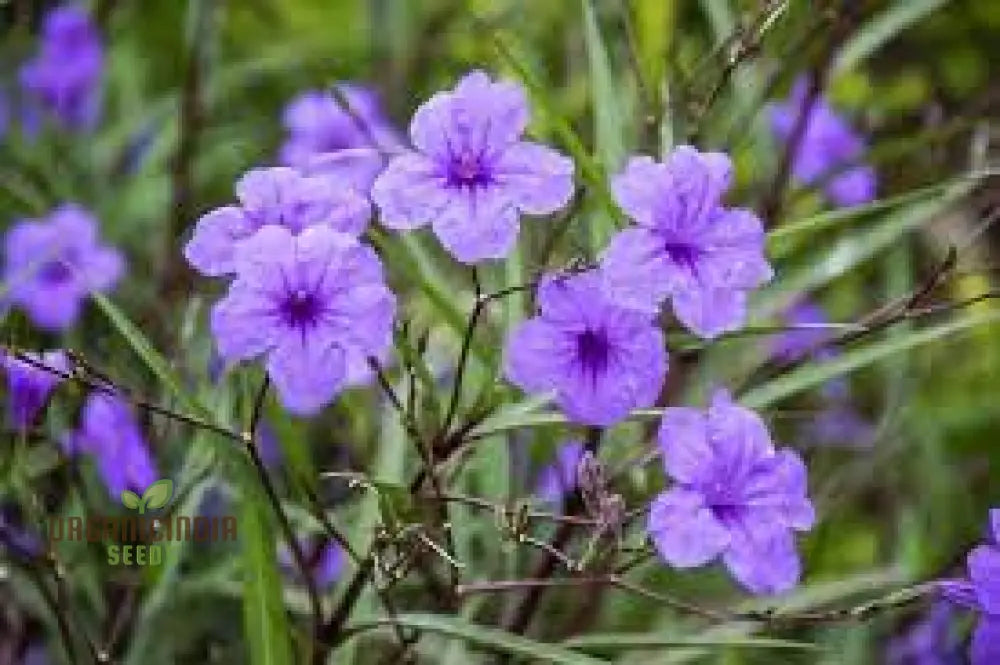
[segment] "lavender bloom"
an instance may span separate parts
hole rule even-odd
[[[718,390],[706,412],[691,408],[666,408],[658,435],[667,474],[675,481],[675,485],[655,498],[651,509],[647,527],[658,553],[668,563],[681,569],[700,566],[720,557],[736,580],[754,594],[779,593],[794,587],[801,573],[793,532],[811,529],[816,515],[807,495],[807,470],[800,457],[790,449],[775,450],[766,427],[757,414],[733,403],[727,391]]]
[[[332,541],[325,543],[313,543],[310,538],[299,539],[299,544],[306,557],[310,573],[317,587],[321,589],[329,588],[340,577],[344,563],[344,552],[338,544]],[[301,579],[300,572],[296,565],[291,551],[286,544],[280,544],[278,551],[278,562],[284,574],[295,579]]]
[[[886,659],[887,665],[961,665],[962,659],[956,648],[955,640],[950,633],[950,626],[953,613],[952,609],[947,603],[937,603],[931,609],[928,615],[910,628],[907,633],[891,640],[888,645]]]
[[[772,270],[764,255],[765,237],[761,221],[749,210],[723,208],[720,200],[731,183],[731,163],[726,155],[719,153],[700,153],[689,145],[677,148],[663,164],[646,157],[631,158],[623,173],[613,179],[612,188],[619,205],[639,225],[615,235],[603,254],[601,262],[607,288],[612,296],[627,306],[655,313],[666,298],[671,298],[674,313],[685,326],[698,335],[709,338],[743,325],[746,314],[746,292],[772,279]]]
[[[792,164],[792,172],[795,178],[808,185],[823,185],[827,198],[837,206],[857,205],[873,200],[876,193],[876,175],[873,167],[858,164],[866,148],[864,141],[836,111],[821,96],[814,103]],[[806,101],[808,82],[803,78],[796,82],[787,101],[772,105],[770,112],[772,129],[781,142],[789,140]]]
[[[71,454],[82,452],[94,455],[98,470],[110,494],[116,498],[126,489],[142,491],[157,479],[157,473],[144,438],[130,406],[123,399],[106,393],[94,392],[88,397],[83,409],[79,430],[64,437],[62,446]]]
[[[52,211],[48,217],[40,221],[23,221],[10,228],[5,239],[5,255],[4,282],[9,285],[8,300],[23,307],[36,325],[47,330],[57,331],[69,328],[77,319],[84,299],[91,291],[108,291],[120,277],[124,269],[124,260],[118,251],[100,244],[97,235],[98,223],[91,213],[74,204],[67,204]]]
[[[603,291],[599,274],[593,271],[570,276],[547,276],[538,287],[539,315],[522,323],[507,339],[505,374],[510,381],[529,393],[555,392],[555,400],[570,419],[581,424],[607,426],[624,419],[632,409],[650,406],[659,394],[667,369],[667,356],[662,333],[649,315],[620,307]]]
[[[312,226],[323,225],[343,233],[358,235],[363,231],[371,215],[371,207],[366,199],[351,187],[334,187],[328,178],[305,176],[297,170],[285,167],[252,169],[238,181],[235,188],[239,206],[228,205],[211,211],[198,220],[193,236],[184,249],[184,254],[189,263],[204,275],[219,276],[235,272],[235,247],[261,229],[270,226],[281,226],[296,234]]]
[[[237,276],[225,297],[215,305],[210,320],[220,355],[228,361],[267,356],[266,368],[284,406],[295,414],[308,415],[316,413],[346,386],[368,379],[368,356],[381,356],[390,343],[395,305],[394,297],[384,284],[381,264],[374,252],[354,239],[322,225],[312,227],[295,236],[283,226],[266,226],[238,247],[233,264]]]
[[[810,354],[824,358],[829,357],[830,350],[821,345],[830,338],[829,329],[824,329],[823,325],[830,322],[823,309],[813,301],[803,299],[789,307],[784,313],[783,319],[786,324],[800,329],[788,330],[772,339],[771,353],[775,358],[788,362],[797,361]]]
[[[0,354],[0,366],[6,375],[7,381],[7,411],[10,422],[16,429],[25,429],[33,423],[46,404],[51,393],[62,380],[59,374],[42,369],[9,354]],[[51,350],[43,353],[25,352],[26,356],[42,365],[58,372],[69,372],[69,361],[63,350]]]
[[[547,503],[558,503],[565,499],[577,486],[577,470],[584,451],[584,446],[580,441],[571,440],[563,443],[558,450],[554,462],[542,469],[536,482],[535,494],[543,501]]]
[[[344,82],[335,86],[349,105],[350,111],[344,109],[334,94],[326,90],[311,90],[304,92],[289,103],[284,112],[283,123],[290,135],[281,149],[280,158],[283,164],[301,167],[316,155],[347,149],[373,147],[385,152],[399,150],[400,142],[394,129],[383,114],[377,95],[368,88]]]
[[[78,6],[68,5],[52,9],[45,17],[42,29],[40,51],[20,68],[20,85],[34,113],[36,109],[49,114],[68,129],[91,129],[96,122],[99,110],[100,83],[103,67],[103,50],[97,29],[86,12]]]
[[[989,541],[974,548],[967,557],[968,580],[947,580],[939,584],[945,598],[958,605],[979,613],[980,617],[971,641],[970,652],[972,665],[989,665],[1000,662],[1000,509],[991,509],[990,514],[990,536]]]
[[[492,82],[484,72],[475,71],[465,76],[452,91],[437,93],[417,109],[409,129],[414,149],[393,158],[373,186],[372,197],[381,212],[381,223],[393,230],[411,230],[430,223],[440,241],[455,259],[467,264],[507,256],[516,241],[520,214],[545,215],[566,205],[573,192],[573,161],[547,147],[520,139],[529,120],[529,109],[521,88],[510,82]]]

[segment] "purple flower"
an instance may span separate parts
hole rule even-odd
[[[234,257],[237,246],[262,228],[270,226],[281,226],[296,234],[312,226],[323,225],[343,233],[358,235],[363,231],[371,215],[371,207],[366,199],[351,187],[335,187],[329,178],[307,176],[294,169],[283,167],[252,169],[237,182],[235,190],[240,204],[226,206],[210,211],[198,220],[193,236],[184,249],[185,256],[190,264],[203,275],[216,276],[232,273],[235,268]]]
[[[307,416],[318,411],[348,385],[368,379],[368,356],[380,357],[389,346],[396,300],[384,284],[381,264],[374,252],[354,239],[322,225],[312,227],[295,236],[283,226],[267,226],[239,245],[233,263],[236,276],[225,297],[213,307],[211,323],[221,356],[229,362],[265,355],[267,371],[284,406],[294,413]]]
[[[546,146],[519,140],[529,120],[529,109],[521,87],[509,82],[492,82],[486,74],[477,70],[465,76],[452,91],[437,93],[417,109],[410,126],[410,136],[415,149],[394,157],[375,183],[371,194],[381,213],[381,223],[393,230],[410,230],[430,223],[439,240],[455,258],[465,264],[505,257],[515,245],[520,214],[545,215],[567,204],[573,192],[573,161]]]
[[[52,369],[54,372],[47,371],[9,354],[0,354],[0,366],[6,375],[7,383],[7,411],[11,424],[18,429],[27,428],[33,423],[46,404],[51,393],[63,379],[57,372],[69,372],[69,361],[63,350],[51,350],[43,353],[25,352],[26,356],[44,366]]]
[[[784,313],[783,320],[789,326],[796,329],[788,330],[773,338],[771,352],[775,358],[789,362],[796,361],[811,353],[822,355],[829,350],[821,345],[830,338],[830,330],[823,325],[830,322],[825,312],[816,302],[804,299],[789,307]]]
[[[70,455],[81,452],[93,454],[98,470],[110,494],[116,498],[126,489],[142,491],[157,479],[157,473],[138,423],[130,406],[123,398],[100,392],[90,393],[83,408],[78,431],[64,436],[63,445]]]
[[[4,282],[9,285],[8,299],[24,308],[37,326],[52,331],[64,330],[72,326],[78,317],[83,299],[91,292],[109,290],[123,273],[124,261],[118,251],[100,244],[97,236],[98,223],[91,213],[74,204],[67,204],[52,211],[48,217],[39,221],[23,221],[10,228],[5,239],[5,257]]]
[[[315,583],[321,590],[330,587],[340,576],[344,563],[344,552],[338,544],[332,541],[326,542],[316,542],[308,538],[300,538],[299,544],[305,555],[307,565]],[[280,544],[278,551],[278,562],[286,576],[301,580],[300,572],[296,565],[291,551],[286,544]]]
[[[926,617],[914,624],[905,634],[891,640],[887,648],[886,659],[887,665],[960,665],[962,658],[957,652],[954,638],[951,634],[950,627],[953,614],[952,608],[946,603],[937,603],[931,608]]]
[[[811,529],[816,515],[807,495],[807,470],[800,457],[790,449],[775,450],[763,421],[754,412],[734,404],[728,392],[719,389],[707,411],[690,408],[666,408],[658,435],[667,475],[675,481],[673,486],[653,500],[647,527],[660,557],[677,568],[698,567],[720,557],[736,580],[753,593],[779,593],[794,587],[801,573],[793,532]]]
[[[284,164],[300,167],[305,165],[315,155],[353,148],[372,147],[391,152],[400,148],[400,142],[395,130],[384,116],[377,95],[370,89],[350,83],[342,83],[335,86],[348,103],[351,113],[343,108],[335,95],[329,90],[311,90],[304,92],[289,103],[284,112],[283,123],[290,136],[281,149],[280,159]]]
[[[535,494],[543,501],[549,503],[559,503],[569,495],[577,486],[578,467],[584,451],[584,446],[580,441],[570,440],[563,443],[559,448],[553,463],[543,468],[539,474],[536,484]]]
[[[540,314],[520,324],[507,340],[505,374],[510,381],[529,393],[554,392],[557,403],[570,419],[581,424],[607,426],[624,419],[633,409],[650,406],[658,396],[667,370],[667,356],[662,333],[647,314],[620,307],[602,289],[599,274],[592,271],[571,276],[549,276],[542,280],[537,292]]]
[[[91,129],[97,120],[100,100],[100,83],[103,67],[103,50],[97,29],[83,9],[71,4],[52,10],[44,17],[39,53],[20,68],[20,83],[25,96],[31,106],[51,115],[64,126],[71,129]]]
[[[973,665],[991,665],[1000,661],[1000,509],[991,509],[990,514],[990,535],[989,540],[973,549],[967,557],[968,580],[946,580],[939,584],[945,598],[956,604],[979,613],[980,617],[972,638],[970,653]]]
[[[764,255],[765,237],[761,221],[749,210],[723,208],[721,200],[731,181],[731,162],[726,155],[719,153],[700,153],[689,145],[677,148],[663,164],[646,157],[631,158],[623,173],[613,179],[612,188],[619,205],[639,226],[616,234],[602,256],[602,269],[609,292],[624,305],[654,313],[669,296],[675,314],[687,328],[706,338],[740,327],[746,316],[746,292],[771,279],[772,270]]]
[[[814,103],[792,165],[792,172],[796,179],[808,185],[822,185],[831,202],[839,206],[857,205],[873,200],[876,194],[876,175],[873,168],[859,163],[866,149],[864,140],[821,96]],[[781,141],[788,141],[803,110],[807,95],[808,83],[804,78],[796,82],[787,101],[772,105],[770,111],[772,130]]]

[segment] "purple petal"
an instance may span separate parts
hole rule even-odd
[[[746,504],[751,510],[762,511],[770,517],[776,518],[789,527],[799,530],[809,530],[815,522],[815,512],[811,502],[806,498],[807,488],[807,469],[799,456],[793,450],[783,449],[770,458],[758,463],[748,479],[744,491]]]
[[[367,148],[343,149],[335,152],[318,154],[310,157],[303,168],[307,175],[327,178],[342,186],[348,186],[365,195],[369,195],[376,179],[385,167],[385,160],[378,150]]]
[[[535,487],[534,493],[545,502],[556,503],[564,499],[577,485],[577,468],[584,451],[584,446],[580,441],[572,440],[563,443],[558,449],[555,461],[540,472]]]
[[[226,206],[211,211],[198,220],[192,237],[185,247],[184,256],[191,265],[202,274],[209,276],[220,276],[233,272],[234,268],[233,262],[236,244],[247,237],[255,230],[253,225],[245,216],[241,209],[233,206]]]
[[[461,189],[452,194],[449,203],[432,222],[433,230],[446,249],[460,262],[471,264],[488,259],[501,259],[511,252],[516,242],[518,229],[517,212],[505,193],[494,187]]]
[[[640,228],[623,230],[614,236],[601,256],[601,272],[608,295],[625,306],[654,314],[668,295],[693,286],[690,275],[674,264],[664,250],[661,237],[656,233]]]
[[[673,185],[673,180],[667,167],[654,161],[651,157],[631,157],[622,173],[612,179],[612,191],[618,204],[627,214],[641,226],[656,227],[656,214],[663,192],[669,190]]]
[[[572,196],[574,188],[573,179],[574,166],[572,160],[545,146],[528,142],[518,142],[507,148],[493,168],[494,183],[503,189],[506,194],[523,213],[539,215],[548,214],[566,205]]]
[[[68,283],[63,285],[51,286],[38,293],[22,304],[35,325],[49,331],[57,331],[64,330],[73,325],[78,318],[83,305],[83,294],[75,283]]]
[[[505,355],[505,376],[512,383],[529,393],[536,393],[554,390],[569,369],[572,359],[572,349],[571,341],[561,330],[546,321],[536,318],[524,322],[512,332],[507,341]]]
[[[989,510],[990,530],[991,537],[994,543],[1000,546],[1000,507]]]
[[[708,440],[707,422],[704,412],[693,408],[671,407],[665,409],[658,433],[658,440],[663,456],[663,462],[666,473],[676,481],[695,485],[712,474],[714,451]]]
[[[960,579],[939,580],[935,585],[945,600],[966,609],[978,612],[980,608],[974,585],[966,580]]]
[[[730,537],[728,530],[718,521],[700,494],[683,488],[674,488],[659,495],[651,505],[647,529],[660,557],[673,567],[684,568],[697,567],[709,562],[729,547]]]
[[[261,293],[237,280],[231,287],[227,295],[214,306],[211,313],[211,327],[220,355],[226,360],[239,360],[252,358],[265,352],[275,343],[274,326],[275,314],[268,302],[262,299]]]
[[[292,413],[302,416],[314,415],[331,401],[335,394],[343,387],[346,380],[346,371],[344,354],[341,348],[330,343],[320,335],[301,336],[295,331],[291,331],[279,340],[268,356],[267,371],[275,386],[282,405]]]
[[[994,665],[1000,662],[1000,616],[985,615],[980,617],[972,638],[970,649],[970,654],[972,665]]]
[[[729,547],[723,556],[723,561],[736,580],[753,594],[778,594],[792,589],[798,582],[801,572],[801,566],[792,533],[788,530],[765,524],[751,523],[745,524],[733,524],[730,529],[731,541]]]
[[[876,176],[873,167],[862,166],[849,169],[831,179],[826,186],[826,193],[830,200],[838,206],[853,206],[863,204],[874,200],[876,196]]]
[[[763,225],[756,215],[745,209],[723,211],[713,217],[712,222],[700,237],[703,244],[697,265],[697,274],[703,284],[717,288],[736,289],[751,289],[767,282],[773,277],[773,270],[763,254],[764,236]]]
[[[995,615],[1000,615],[1000,549],[990,545],[981,545],[972,550],[968,557],[967,563],[969,571],[969,578],[975,587],[978,600],[983,612]]]
[[[765,424],[759,416],[753,411],[735,404],[727,391],[720,389],[713,394],[712,403],[708,411],[708,437],[714,447],[716,460],[727,472],[727,477],[731,480],[747,478],[754,465],[774,454],[774,448]]]
[[[737,290],[704,287],[696,289],[682,290],[672,294],[672,307],[677,318],[690,330],[703,338],[710,339],[726,332],[737,330],[744,324],[746,317],[746,292]]]
[[[376,179],[371,190],[372,199],[380,211],[382,224],[392,230],[411,230],[425,225],[437,218],[451,202],[452,194],[434,162],[417,153],[405,153],[392,159],[387,167]]]

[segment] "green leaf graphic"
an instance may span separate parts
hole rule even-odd
[[[173,492],[173,482],[169,479],[162,479],[155,482],[147,488],[143,495],[140,507],[140,514],[145,512],[146,507],[154,510],[164,507],[171,497]]]
[[[124,506],[130,509],[136,509],[140,507],[140,498],[133,492],[127,489],[122,491],[120,497]]]

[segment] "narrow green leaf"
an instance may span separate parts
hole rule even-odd
[[[184,389],[181,382],[169,365],[167,361],[153,346],[149,340],[128,318],[121,310],[104,295],[94,291],[91,296],[116,329],[126,340],[146,366],[178,401],[186,409],[205,418],[211,417],[207,410],[190,397]]]
[[[264,516],[268,508],[250,496],[244,496],[244,509],[241,514],[240,533],[243,546],[243,584],[244,594],[243,601],[245,636],[251,663],[255,665],[283,665],[293,662],[289,631],[275,557],[275,538]]]
[[[505,405],[484,420],[477,426],[470,431],[470,436],[477,439],[500,433],[516,430],[525,427],[539,426],[549,424],[561,424],[566,422],[565,417],[560,413],[546,409],[552,399],[550,395],[543,395],[528,398],[520,402]]]
[[[584,42],[587,51],[594,113],[596,151],[606,173],[616,173],[621,167],[625,153],[625,131],[623,123],[624,114],[621,106],[622,94],[616,88],[610,59],[600,32],[592,0],[581,0],[584,24]],[[590,216],[589,225],[591,251],[596,253],[605,246],[615,229],[614,220],[605,210]]]
[[[975,327],[1000,321],[1000,309],[983,312],[970,312],[948,321],[916,330],[859,348],[847,351],[830,361],[802,366],[752,390],[741,397],[740,402],[749,408],[762,409],[788,397],[824,383],[834,378],[857,370],[897,353],[908,351],[928,343],[944,339]]]
[[[479,625],[448,616],[429,614],[401,614],[392,619],[383,619],[356,625],[352,630],[357,633],[394,624],[426,632],[435,633],[462,640],[481,648],[537,661],[562,665],[596,665],[605,661],[574,652],[557,645],[540,642],[494,628]]]
[[[698,638],[672,637],[656,634],[630,633],[587,634],[562,641],[562,646],[591,652],[610,653],[619,651],[691,648],[706,648],[717,649],[728,648],[796,650],[815,651],[823,648],[814,644],[782,639],[733,636],[702,637]]]
[[[834,72],[839,73],[853,69],[885,44],[911,26],[946,4],[949,0],[897,0],[892,5],[872,18],[856,32],[842,47],[834,62]]]

